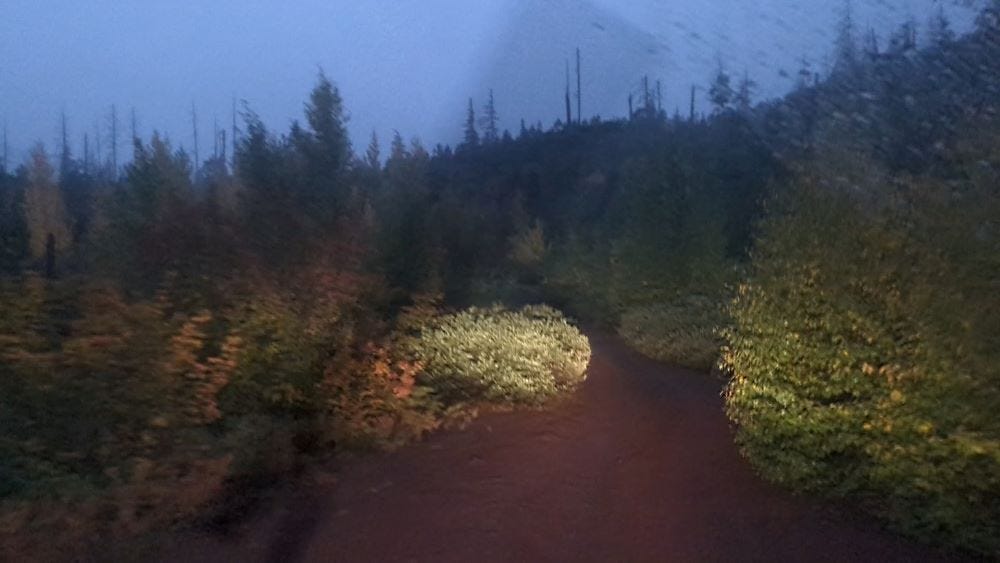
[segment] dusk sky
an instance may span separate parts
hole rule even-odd
[[[395,128],[408,138],[418,136],[429,146],[458,140],[468,97],[474,97],[479,108],[493,87],[503,127],[516,131],[520,118],[549,125],[561,115],[565,64],[577,45],[583,50],[583,115],[624,116],[628,92],[646,75],[663,81],[667,110],[685,106],[690,84],[705,85],[719,59],[734,74],[748,73],[759,84],[758,99],[780,95],[789,88],[803,59],[822,71],[841,3],[806,0],[708,0],[700,2],[673,0],[495,0],[303,1],[284,3],[247,0],[122,2],[113,0],[5,0],[0,9],[0,118],[8,124],[12,164],[21,162],[30,144],[40,140],[50,148],[58,144],[60,111],[66,111],[74,152],[81,153],[84,132],[94,137],[99,126],[107,150],[107,112],[115,103],[122,121],[121,144],[127,139],[128,113],[135,108],[143,138],[156,128],[187,149],[192,145],[190,105],[198,105],[202,157],[210,151],[213,120],[228,126],[233,96],[246,100],[272,130],[281,134],[300,113],[321,66],[342,90],[355,149],[362,149],[374,129],[385,142]],[[923,28],[936,0],[855,0],[857,25],[873,27],[883,37],[909,16]],[[947,8],[957,30],[967,29],[975,12],[949,4]]]

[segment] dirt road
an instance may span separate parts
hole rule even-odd
[[[736,450],[722,408],[719,383],[704,375],[667,367],[635,355],[613,337],[593,337],[594,355],[588,380],[575,395],[546,411],[486,415],[462,431],[443,432],[395,453],[368,457],[345,465],[334,486],[320,486],[291,495],[247,527],[241,535],[228,539],[190,538],[167,558],[186,561],[331,561],[360,562],[527,561],[906,561],[941,560],[941,555],[886,532],[870,519],[850,517],[815,500],[797,498],[758,479]]]

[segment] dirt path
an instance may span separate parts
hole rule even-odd
[[[851,518],[820,504],[792,496],[759,480],[736,452],[722,408],[719,384],[706,376],[664,366],[637,356],[611,337],[596,336],[589,379],[574,396],[548,411],[485,415],[464,431],[444,432],[395,453],[365,458],[344,467],[334,486],[316,488],[286,499],[233,540],[191,539],[166,559],[197,561],[532,561],[900,561],[941,560],[940,556],[881,530],[866,518]]]

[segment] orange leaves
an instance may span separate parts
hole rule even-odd
[[[178,386],[183,406],[194,424],[208,424],[221,419],[222,415],[217,402],[218,393],[227,385],[238,366],[238,357],[243,344],[242,338],[231,334],[225,338],[218,355],[201,359],[207,340],[206,329],[213,319],[212,313],[203,311],[185,321],[178,333],[171,338],[170,354],[164,366],[166,373],[187,380],[187,383],[177,380],[173,381],[173,386]]]

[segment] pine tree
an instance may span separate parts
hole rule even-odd
[[[718,114],[722,113],[728,109],[733,100],[734,93],[731,84],[731,79],[720,62],[717,69],[716,74],[709,89],[709,98],[714,108],[714,112]]]
[[[190,159],[181,151],[174,151],[169,141],[154,132],[147,147],[140,142],[135,143],[135,160],[127,166],[126,173],[130,189],[126,193],[123,199],[126,204],[125,211],[130,219],[136,220],[143,226],[151,225],[163,216],[168,207],[179,205],[189,200],[192,193]]]
[[[29,252],[29,232],[24,211],[24,190],[15,185],[14,177],[7,174],[5,170],[0,172],[0,273],[16,273],[19,269],[22,262]]]
[[[942,5],[939,5],[937,10],[931,17],[927,25],[928,38],[932,46],[941,46],[951,42],[955,39],[955,34],[951,27],[951,25]]]
[[[481,125],[483,129],[483,142],[490,143],[496,142],[499,138],[498,125],[498,117],[495,105],[493,90],[490,89],[487,103],[484,107],[484,114],[482,117]]]
[[[373,130],[369,144],[366,150],[364,161],[366,165],[372,170],[377,171],[381,170],[381,158],[379,140],[376,131]]]
[[[310,100],[305,109],[306,118],[310,128],[308,158],[312,159],[317,168],[316,172],[334,177],[344,172],[351,156],[351,148],[346,126],[347,117],[344,112],[343,103],[339,91],[321,69],[317,83],[310,95]]]
[[[463,146],[467,148],[477,147],[479,143],[479,135],[476,129],[476,120],[473,101],[470,97],[468,104],[467,115],[465,124]]]
[[[837,35],[835,44],[836,54],[834,65],[835,72],[852,72],[857,69],[858,61],[856,30],[853,13],[852,0],[844,0],[841,17],[837,29]]]
[[[59,168],[59,174],[61,178],[66,178],[70,173],[72,166],[72,159],[69,141],[67,123],[67,118],[65,112],[61,113],[61,148]]]
[[[406,145],[401,135],[397,129],[394,133],[390,148],[390,154],[387,163],[391,162],[395,164],[407,160],[410,155],[406,147]]]
[[[916,49],[917,45],[917,25],[912,19],[905,22],[891,35],[889,43],[889,53],[896,55],[907,53]]]

